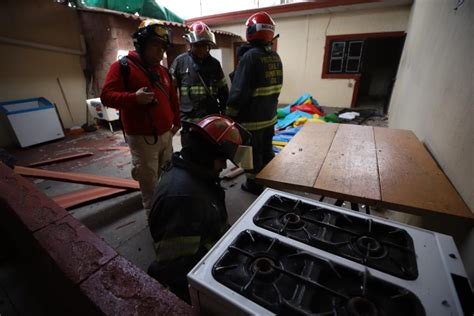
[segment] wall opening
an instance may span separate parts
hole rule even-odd
[[[387,113],[389,103],[395,80],[402,51],[405,37],[394,37],[390,38],[375,38],[366,40],[361,62],[360,83],[356,107],[373,108],[379,110],[380,112]]]
[[[391,94],[395,79],[405,39],[405,32],[384,32],[382,33],[370,33],[327,36],[321,77],[324,79],[353,79],[355,82],[351,104],[351,107],[368,107],[376,109],[383,113],[387,112]]]

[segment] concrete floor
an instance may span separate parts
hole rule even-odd
[[[141,204],[141,196],[139,192],[134,192],[107,199],[71,209],[70,213],[114,248],[122,255],[145,271],[154,258],[152,239],[149,231],[145,212]],[[103,151],[99,149],[111,146],[127,146],[120,131],[113,134],[105,129],[99,129],[98,131],[77,136],[70,136],[62,140],[23,150],[16,149],[10,150],[18,159],[20,164],[41,160],[74,152],[85,151],[93,152],[94,156],[41,167],[45,169],[86,173],[124,178],[131,178],[131,158],[129,151]],[[223,180],[222,184],[226,192],[226,202],[230,224],[234,223],[255,199],[256,196],[243,191],[239,187],[246,177],[242,175],[230,180]],[[31,179],[39,189],[49,196],[53,196],[82,189],[90,186],[47,180]],[[181,149],[179,134],[173,138],[173,147],[176,152]],[[318,200],[319,196],[304,194]],[[228,162],[228,170],[233,166]],[[327,202],[334,203],[333,199]]]
[[[153,245],[146,218],[146,214],[141,205],[141,196],[139,192],[133,192],[71,209],[70,213],[104,240],[119,253],[145,271],[154,258]],[[22,150],[18,149],[9,150],[18,158],[20,164],[26,165],[30,162],[55,157],[73,152],[88,151],[93,152],[95,156],[45,166],[40,168],[52,170],[77,172],[124,178],[131,178],[131,157],[129,151],[103,151],[98,149],[113,146],[126,146],[122,133],[119,131],[112,134],[109,130],[101,129],[97,131],[77,136],[70,136],[62,140]],[[230,224],[234,223],[255,199],[257,197],[240,189],[240,185],[246,178],[242,175],[234,179],[221,181],[226,193],[226,201]],[[47,180],[31,179],[39,189],[49,196],[53,196],[86,188],[91,186]],[[181,149],[180,138],[177,134],[173,140],[173,147],[176,152]],[[229,161],[228,170],[233,166]]]
[[[145,271],[150,263],[154,260],[154,252],[145,212],[142,208],[141,201],[141,196],[138,191],[71,209],[70,213],[99,236],[123,256]],[[121,132],[111,133],[107,130],[101,129],[96,132],[84,134],[79,136],[69,136],[62,140],[26,149],[10,149],[9,151],[17,157],[20,164],[26,165],[27,163],[81,151],[93,151],[94,156],[46,166],[41,168],[53,170],[79,172],[126,178],[130,178],[131,158],[128,151],[101,151],[100,147],[117,146],[126,146]],[[15,255],[9,255],[4,258],[0,258],[0,315],[43,315],[45,307],[35,298],[34,291],[24,276],[27,268],[18,263]],[[226,192],[226,202],[230,224],[234,223],[257,197],[241,190],[240,185],[246,178],[242,175],[230,180],[223,180],[222,185]],[[38,179],[29,179],[48,196],[53,196],[82,189],[90,186]],[[174,136],[173,144],[175,151],[181,149],[179,136]],[[316,195],[298,193],[318,200],[320,198]],[[334,203],[334,199],[326,199],[325,202]],[[350,209],[350,203],[346,203],[342,206]],[[386,217],[382,213],[374,213]],[[233,166],[229,163],[229,169]]]
[[[139,192],[133,192],[70,209],[70,214],[78,219],[126,258],[145,271],[154,259],[153,245],[147,222],[146,215],[141,203],[141,196]],[[31,162],[82,151],[92,151],[95,156],[45,166],[40,168],[51,170],[78,172],[125,178],[130,178],[131,164],[129,151],[103,151],[99,148],[114,146],[126,146],[121,132],[111,133],[107,130],[101,129],[96,132],[84,134],[79,136],[69,136],[62,140],[25,149],[11,148],[7,150],[18,159],[18,165],[26,165]],[[18,258],[13,248],[9,250],[7,246],[15,243],[0,243],[0,315],[47,315],[47,306],[43,306],[40,300],[36,294],[38,290],[28,277],[29,265]],[[222,185],[226,191],[226,200],[230,224],[234,223],[257,197],[240,190],[240,184],[245,180],[244,175],[231,180],[223,180]],[[29,178],[34,184],[49,197],[86,188],[92,186]],[[179,136],[174,136],[173,144],[175,151],[181,150]],[[7,238],[2,238],[0,230],[0,241]],[[233,166],[229,163],[229,169]]]

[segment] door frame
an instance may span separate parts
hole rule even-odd
[[[331,44],[335,40],[364,40],[378,38],[401,38],[407,35],[405,31],[398,31],[396,32],[386,32],[364,33],[352,34],[334,35],[326,36],[323,61],[321,79],[354,79],[355,82],[353,92],[351,103],[351,108],[355,107],[356,105],[359,92],[361,78],[361,74],[336,74],[328,72]]]

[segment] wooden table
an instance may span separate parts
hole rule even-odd
[[[348,201],[387,208],[419,215],[434,215],[473,220],[474,216],[445,175],[412,131],[355,125],[307,123],[278,155],[257,175],[257,181],[270,187],[308,192]]]

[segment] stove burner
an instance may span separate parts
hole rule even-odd
[[[285,227],[289,229],[299,229],[303,227],[304,226],[304,222],[301,220],[300,216],[294,213],[288,213],[282,216]]]
[[[413,241],[407,231],[363,217],[350,215],[344,212],[327,209],[300,201],[277,195],[272,195],[254,217],[253,221],[258,226],[317,248],[324,250],[386,273],[408,280],[415,280],[418,276],[416,257]]]
[[[374,303],[368,299],[363,297],[354,297],[350,299],[349,300],[347,304],[347,310],[349,315],[352,316],[375,316],[379,315],[378,311]]]
[[[385,256],[387,253],[381,243],[374,238],[369,236],[362,236],[358,238],[357,238],[355,242],[356,250],[360,252],[364,257],[365,258],[370,258],[379,259]]]
[[[279,272],[274,269],[278,266],[274,260],[268,257],[263,256],[261,257],[257,257],[253,262],[251,265],[251,271],[255,274],[257,278],[268,281],[272,281],[273,280],[279,276]]]
[[[252,270],[255,272],[263,274],[268,274],[274,271],[273,268],[274,263],[272,259],[264,257],[260,257],[262,258],[257,258],[252,265]]]
[[[278,315],[330,315],[363,316],[382,315],[387,316],[410,315],[425,315],[423,306],[415,295],[406,289],[370,275],[369,270],[359,271],[321,257],[317,257],[309,253],[275,239],[247,229],[239,234],[221,257],[215,263],[212,270],[212,274],[215,280],[257,304]],[[368,242],[369,249],[373,249],[373,244]],[[364,244],[368,239],[362,239]]]

